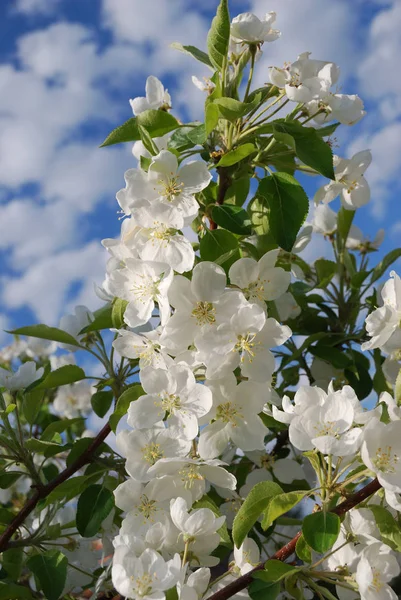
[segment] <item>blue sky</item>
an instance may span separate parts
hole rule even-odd
[[[115,192],[124,185],[123,173],[135,164],[130,145],[101,150],[97,147],[112,128],[131,116],[128,99],[142,94],[147,75],[158,75],[172,95],[175,114],[182,118],[202,118],[203,95],[191,84],[191,75],[208,75],[201,65],[167,47],[173,40],[204,47],[209,24],[218,0],[22,0],[3,0],[0,5],[0,17],[2,24],[0,78],[0,329],[36,322],[57,323],[61,315],[80,302],[95,308],[100,304],[93,291],[93,283],[102,281],[106,256],[100,244],[101,238],[117,236],[119,228]],[[258,65],[256,86],[268,81],[268,66],[295,60],[298,53],[311,50],[315,58],[336,61],[342,68],[341,92],[360,94],[369,113],[359,125],[340,130],[338,154],[345,156],[369,147],[373,152],[373,163],[366,175],[372,187],[372,203],[357,214],[357,224],[372,237],[379,227],[385,227],[387,234],[381,253],[400,245],[401,223],[399,171],[401,167],[401,81],[398,61],[401,54],[401,3],[397,0],[232,0],[231,16],[250,9],[261,16],[267,11],[276,10],[281,39],[264,47],[264,54]],[[326,253],[323,240],[316,239],[308,251],[310,259]],[[313,178],[306,184],[310,196],[321,181]]]

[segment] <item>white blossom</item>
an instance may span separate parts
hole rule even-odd
[[[389,351],[401,348],[400,324],[401,320],[401,282],[400,278],[395,271],[391,271],[389,280],[385,283],[381,291],[381,297],[384,305],[376,309],[368,315],[365,322],[367,332],[371,339],[361,345],[362,350],[368,350],[385,346]]]
[[[260,44],[264,42],[271,42],[276,40],[281,34],[279,30],[272,29],[272,26],[276,19],[276,12],[268,12],[262,21],[257,16],[252,13],[242,13],[233,18],[231,25],[231,33],[234,43],[241,43]]]
[[[91,396],[95,393],[96,389],[85,380],[74,383],[61,386],[57,389],[53,404],[54,411],[62,417],[71,419],[83,415],[87,415],[91,409]]]
[[[37,368],[35,361],[28,361],[20,366],[16,372],[5,370],[7,369],[0,368],[0,387],[4,387],[10,391],[14,391],[28,387],[30,385],[35,381],[41,378],[44,372],[44,367]]]
[[[386,424],[374,418],[365,426],[363,434],[363,441],[361,449],[361,456],[364,463],[369,469],[375,473],[381,485],[387,490],[391,492],[401,492],[401,420],[399,420]]]
[[[166,109],[171,108],[171,98],[167,90],[166,91],[158,78],[150,75],[147,79],[145,89],[146,93],[146,97],[137,97],[129,101],[134,114],[137,115],[149,109]]]

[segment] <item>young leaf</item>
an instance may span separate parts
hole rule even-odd
[[[315,264],[314,264],[318,278],[319,284],[318,282],[317,288],[325,289],[329,283],[336,273],[337,271],[337,264],[334,262],[323,258],[315,261]]]
[[[109,514],[114,506],[114,497],[112,492],[101,485],[95,484],[87,488],[81,495],[78,501],[76,517],[76,523],[78,531],[82,537],[91,537],[97,534],[103,521]]]
[[[312,561],[312,555],[310,547],[307,544],[303,535],[301,535],[297,541],[296,546],[296,553],[299,558],[304,562],[308,564]]]
[[[244,116],[254,108],[254,103],[247,103],[241,102],[232,98],[224,97],[223,98],[219,98],[214,101],[214,104],[217,105],[220,113],[223,118],[229,121],[235,121],[240,118]]]
[[[207,47],[210,60],[213,66],[219,71],[221,71],[226,61],[229,47],[230,29],[230,18],[228,6],[228,0],[220,0],[216,15],[213,19],[207,38]]]
[[[113,130],[99,147],[103,147],[125,142],[136,141],[142,139],[139,131],[138,124],[145,128],[149,134],[151,138],[162,136],[179,127],[179,122],[169,113],[165,111],[149,109],[140,114],[136,117],[132,117],[122,125]]]
[[[388,510],[381,506],[371,505],[368,507],[373,513],[376,523],[381,535],[383,542],[391,547],[395,552],[401,552],[401,529],[395,518],[391,514]]]
[[[95,331],[99,331],[105,329],[109,329],[113,327],[111,316],[112,307],[110,302],[93,313],[95,318],[92,322],[81,330],[79,334]]]
[[[170,47],[193,57],[197,60],[201,62],[206,65],[213,70],[213,66],[207,54],[194,46],[190,45],[183,45],[178,42],[174,42],[170,44]]]
[[[252,600],[275,600],[280,592],[280,583],[270,583],[263,581],[260,579],[255,579],[250,585],[248,589],[248,593]]]
[[[138,384],[134,384],[122,393],[117,402],[115,410],[110,417],[109,421],[112,431],[115,433],[118,424],[121,418],[127,413],[130,402],[137,400],[140,396],[144,395],[144,391],[142,387]]]
[[[101,418],[103,418],[109,410],[113,400],[113,391],[99,391],[92,395],[91,400],[91,404],[95,414]]]
[[[252,488],[235,517],[233,524],[232,533],[234,542],[237,548],[241,546],[249,531],[266,508],[273,497],[282,493],[281,487],[276,483],[269,481],[264,481],[257,484]]]
[[[61,419],[53,422],[48,425],[43,432],[41,438],[42,441],[51,441],[56,433],[61,433],[70,427],[74,425],[83,423],[83,418],[79,417],[71,419]]]
[[[262,523],[262,529],[267,530],[276,519],[290,511],[295,506],[306,496],[310,493],[307,489],[306,491],[296,491],[280,494],[272,498],[265,511]]]
[[[0,600],[33,600],[34,597],[31,592],[27,587],[11,583],[0,582]]]
[[[345,207],[341,207],[337,215],[337,231],[342,240],[345,246],[346,239],[347,240],[352,223],[353,219],[355,215],[355,211],[343,209]]]
[[[266,582],[277,582],[288,575],[298,570],[298,567],[295,567],[282,562],[281,560],[271,559],[266,561],[263,571],[259,571],[254,574],[254,578],[262,580]]]
[[[69,334],[57,328],[52,327],[42,324],[35,325],[27,326],[10,331],[6,332],[17,335],[24,335],[37,338],[49,340],[72,345],[79,346],[79,342],[75,338]]]
[[[337,539],[340,531],[340,518],[334,513],[321,511],[306,516],[303,521],[302,530],[306,543],[315,551],[323,554],[331,548]]]
[[[205,132],[208,136],[216,127],[218,123],[219,117],[219,109],[217,105],[212,102],[208,102],[205,107]]]
[[[230,204],[241,207],[245,202],[248,196],[249,191],[250,187],[250,181],[248,177],[241,177],[238,179],[234,180],[228,189],[226,193],[224,203],[225,205]]]
[[[85,379],[86,376],[84,371],[79,367],[75,365],[65,365],[49,373],[45,378],[35,389],[50,389],[69,384]]]
[[[215,205],[212,210],[212,218],[215,223],[221,227],[233,233],[240,235],[250,235],[252,232],[250,219],[248,213],[240,207],[229,205]]]
[[[237,163],[257,151],[255,147],[252,143],[248,143],[241,145],[225,154],[219,161],[216,166],[220,167],[224,167],[233,165]]]
[[[114,328],[119,329],[124,325],[124,319],[123,319],[126,308],[129,302],[120,298],[114,298],[112,305],[112,322]]]
[[[36,387],[29,392],[25,392],[23,399],[23,413],[27,422],[31,425],[35,423],[37,419],[42,403],[44,395],[44,390],[41,390]]]
[[[373,269],[371,279],[371,284],[377,281],[386,271],[391,265],[394,262],[401,257],[401,248],[396,248],[388,253],[377,266]]]
[[[229,260],[225,260],[224,264],[222,264],[223,268],[227,271],[231,265],[240,257],[238,241],[233,234],[220,228],[219,230],[208,230],[200,242],[200,254],[203,260],[217,262],[215,261],[232,251],[234,251],[230,256]]]
[[[267,200],[269,207],[269,221],[270,231],[278,245],[285,250],[289,252],[291,251],[299,231],[306,218],[309,208],[309,203],[308,198],[304,190],[297,180],[287,173],[283,173],[277,172],[261,180],[258,190],[258,194],[262,195]]]
[[[290,136],[294,141],[295,150],[296,154],[301,161],[326,177],[333,180],[335,179],[333,167],[333,155],[330,147],[312,127],[305,127],[296,121],[284,122],[275,122],[273,126],[275,136],[280,141],[288,144],[289,139],[285,136]],[[292,145],[291,142],[287,145]]]
[[[319,345],[309,347],[309,351],[312,355],[332,364],[335,368],[342,369],[349,367],[352,363],[352,359],[342,351],[333,347],[321,344],[317,344]]]
[[[36,577],[45,596],[49,600],[58,600],[62,593],[65,584],[67,573],[68,560],[66,556],[57,550],[50,550],[43,553],[32,556],[27,561],[27,566]]]

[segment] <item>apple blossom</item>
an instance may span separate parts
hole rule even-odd
[[[129,101],[134,114],[137,115],[149,109],[161,109],[165,110],[171,108],[171,98],[167,90],[166,91],[158,78],[150,75],[147,79],[145,88],[146,92],[146,97],[138,97]]]
[[[381,297],[384,305],[376,309],[366,317],[366,330],[371,339],[361,345],[362,350],[367,350],[381,347],[385,345],[391,349],[398,349],[401,345],[400,333],[401,311],[401,282],[400,278],[395,271],[391,271],[389,280],[385,283],[381,291]]]
[[[88,414],[91,409],[91,396],[95,393],[96,389],[90,385],[87,381],[78,381],[78,382],[61,386],[58,389],[56,393],[53,405],[55,412],[65,418],[69,418],[69,419]]]
[[[337,156],[334,157],[335,175],[335,180],[321,187],[316,193],[314,199],[316,204],[321,202],[326,203],[330,202],[340,195],[342,206],[348,210],[355,210],[368,203],[370,199],[370,188],[364,176],[364,174],[372,159],[369,149],[357,153],[350,159],[344,159]]]
[[[260,20],[257,16],[252,13],[242,13],[233,18],[231,25],[231,35],[235,43],[261,44],[264,42],[272,42],[279,38],[282,32],[271,28],[276,19],[276,12],[271,12],[266,14],[263,20]]]
[[[387,424],[380,422],[378,419],[374,418],[365,426],[363,434],[363,440],[361,450],[361,456],[364,463],[369,469],[375,473],[379,481],[383,487],[391,492],[401,492],[401,420],[394,421]]]
[[[14,391],[25,388],[32,384],[35,381],[41,378],[44,372],[43,366],[37,369],[35,361],[28,361],[21,365],[15,373],[2,368],[0,368],[0,387],[3,387],[11,391]]]

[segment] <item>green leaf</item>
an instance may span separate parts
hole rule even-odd
[[[37,453],[43,453],[43,454],[47,453],[47,456],[53,456],[63,451],[63,446],[58,443],[49,441],[41,440],[35,438],[31,438],[25,441],[25,446],[29,451]]]
[[[35,389],[49,389],[58,387],[76,382],[85,379],[86,376],[84,371],[79,367],[75,365],[65,365],[49,373],[45,378]]]
[[[46,499],[45,506],[52,504],[61,500],[67,501],[73,498],[79,494],[88,484],[92,483],[92,479],[91,479],[86,475],[80,475],[67,480],[63,482],[59,485],[48,495]],[[93,479],[98,479],[101,475],[101,473],[93,476]]]
[[[250,187],[250,182],[249,177],[245,176],[235,180],[233,182],[228,189],[225,196],[224,205],[231,204],[237,206],[242,206],[245,202],[248,196],[249,191]]]
[[[23,399],[23,413],[26,420],[30,425],[35,424],[41,407],[44,395],[44,390],[38,389],[37,387],[28,392],[25,393]]]
[[[344,352],[338,349],[328,346],[322,345],[311,346],[308,351],[314,356],[319,358],[331,364],[336,368],[341,369],[348,367],[352,364],[351,358],[347,356]]]
[[[200,242],[200,255],[203,261],[204,260],[215,262],[221,257],[234,250],[235,252],[231,253],[230,258],[221,265],[227,271],[234,262],[240,258],[238,239],[231,233],[222,229],[216,230],[208,230]]]
[[[331,136],[336,130],[339,126],[340,124],[338,121],[337,123],[333,123],[316,129],[317,134],[323,137]]]
[[[290,136],[294,141],[295,151],[299,159],[305,164],[311,167],[326,177],[333,180],[335,179],[333,164],[333,155],[330,147],[316,131],[313,127],[304,127],[299,123],[294,121],[288,122],[274,122],[273,129],[275,138],[291,146],[293,146],[286,136]]]
[[[395,552],[401,552],[401,529],[395,518],[391,514],[388,510],[383,507],[374,505],[370,505],[369,508],[372,511],[376,521],[377,526],[381,534],[383,542],[391,547]]]
[[[205,129],[206,135],[209,135],[216,127],[218,123],[219,117],[220,112],[218,106],[212,102],[208,102],[205,107]]]
[[[5,508],[0,507],[0,524],[5,525],[5,524],[9,524],[15,517],[15,515],[12,511]]]
[[[207,38],[207,47],[210,60],[213,66],[219,71],[221,71],[226,62],[229,47],[230,31],[230,18],[228,6],[228,0],[220,0],[220,3],[217,9],[216,15],[213,19]]]
[[[306,516],[303,521],[302,530],[306,543],[315,551],[323,554],[331,548],[339,536],[341,522],[339,516],[333,513],[320,511]]]
[[[256,147],[251,143],[248,143],[241,145],[223,155],[219,161],[216,166],[221,167],[225,167],[233,165],[244,159],[257,151]]]
[[[54,434],[63,432],[70,427],[74,425],[83,423],[83,418],[78,417],[71,419],[61,419],[53,422],[48,425],[43,432],[41,436],[41,441],[52,441]]]
[[[17,473],[15,473],[11,471],[9,472],[4,472],[0,473],[0,489],[6,489],[10,487],[12,485],[21,477],[21,473],[15,472]]]
[[[203,145],[206,141],[207,137],[204,123],[197,126],[190,128],[189,132],[187,134],[187,138],[195,145]]]
[[[114,497],[111,491],[99,484],[95,484],[87,488],[81,495],[78,501],[76,517],[76,523],[78,531],[82,537],[92,537],[97,534],[100,529],[102,523],[114,507]]]
[[[306,496],[311,492],[307,490],[305,491],[294,491],[277,495],[272,498],[265,511],[263,520],[261,525],[264,530],[267,530],[276,519],[290,511],[295,506]]]
[[[112,307],[111,303],[109,303],[94,312],[94,320],[88,325],[82,329],[80,333],[88,333],[94,331],[99,331],[105,329],[110,329],[113,325],[111,317]]]
[[[92,395],[91,400],[91,404],[95,414],[101,418],[103,418],[109,410],[113,400],[113,391],[99,391]]]
[[[305,563],[307,563],[307,564],[312,562],[312,555],[310,547],[307,544],[303,535],[301,535],[297,541],[296,546],[296,553],[299,558]]]
[[[131,402],[137,400],[141,396],[145,394],[143,388],[138,384],[134,384],[122,393],[117,402],[115,410],[110,417],[109,422],[112,430],[115,434],[118,423],[119,423],[120,419],[127,413],[129,406]]]
[[[32,600],[33,598],[31,591],[26,587],[11,583],[5,583],[0,581],[0,600]]]
[[[114,298],[112,305],[112,323],[114,328],[119,329],[124,325],[124,314],[129,301],[119,298]]]
[[[215,223],[221,227],[233,233],[240,235],[250,235],[252,232],[250,219],[248,213],[243,208],[231,205],[217,205],[212,208],[212,218]]]
[[[337,264],[334,262],[323,258],[315,261],[314,265],[317,273],[319,283],[318,283],[317,287],[322,289],[326,288],[328,284],[337,272]]]
[[[275,600],[280,592],[280,583],[270,583],[263,581],[260,579],[255,579],[250,585],[248,589],[248,593],[252,600]]]
[[[2,555],[2,567],[7,573],[8,578],[17,582],[20,577],[24,560],[24,555],[23,548],[21,547],[19,548],[12,548],[5,551]]]
[[[16,335],[24,335],[37,338],[49,340],[72,345],[79,346],[79,342],[75,338],[69,334],[57,328],[52,327],[42,324],[38,324],[36,325],[27,326],[6,332]]]
[[[257,484],[253,487],[236,515],[233,523],[232,534],[235,545],[239,548],[249,532],[259,517],[267,507],[273,497],[283,492],[281,487],[276,483],[269,481],[264,481]]]
[[[355,215],[355,211],[343,209],[345,207],[341,207],[337,215],[337,231],[340,236],[342,240],[344,245],[348,237],[352,222]]]
[[[355,391],[359,399],[362,400],[369,395],[373,388],[373,383],[368,369],[361,364],[354,364],[352,367],[344,370],[344,375],[347,380],[349,384]]]
[[[279,581],[291,573],[293,573],[298,570],[298,568],[287,564],[279,560],[274,559],[270,559],[265,562],[264,570],[256,572],[253,576],[254,578],[273,583]]]
[[[57,550],[50,550],[43,553],[31,556],[26,563],[28,567],[39,581],[41,589],[48,600],[58,600],[62,594],[66,580],[67,574],[68,560],[66,556]]]
[[[371,283],[376,282],[386,271],[391,265],[394,262],[401,257],[401,248],[396,248],[388,253],[377,266],[373,269],[371,277]]]
[[[138,124],[145,128],[151,137],[160,137],[178,128],[180,123],[170,113],[163,110],[155,110],[151,109],[131,118],[122,125],[113,130],[107,137],[100,147],[103,147],[125,142],[136,141],[142,139],[139,131]]]
[[[299,231],[306,218],[309,208],[309,203],[308,198],[304,190],[297,180],[289,174],[277,172],[261,180],[259,184],[258,193],[264,197],[267,201],[270,209],[269,218],[270,231],[278,245],[288,252],[291,251]]]
[[[149,153],[152,157],[158,154],[158,150],[153,141],[147,129],[138,123],[137,124],[138,129],[140,137],[140,138],[144,147]]]
[[[214,100],[214,104],[218,106],[219,114],[225,119],[229,121],[233,122],[249,113],[254,107],[256,103],[245,103],[232,98],[224,97],[222,98],[218,98]]]
[[[174,42],[170,44],[170,47],[174,49],[189,55],[193,57],[197,60],[201,62],[209,67],[213,70],[213,66],[210,61],[209,57],[206,53],[192,45],[183,45],[178,42]]]

